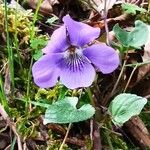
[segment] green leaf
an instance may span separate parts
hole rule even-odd
[[[30,47],[34,50],[35,50],[33,57],[35,60],[38,60],[43,54],[41,50],[47,43],[47,39],[46,41],[44,38],[34,38],[34,39],[30,41]]]
[[[52,17],[48,19],[47,19],[46,23],[49,23],[50,25],[54,23],[56,21],[60,19],[56,16],[54,16]]]
[[[146,24],[139,20],[135,21],[135,27],[133,31],[129,32],[125,30],[120,28],[118,24],[115,25],[113,29],[114,32],[116,37],[121,44],[126,47],[133,47],[138,49],[147,42],[149,36],[149,32],[148,27]]]
[[[42,57],[43,54],[41,50],[40,50],[36,51],[36,52],[33,56],[34,59],[37,60],[41,57]]]
[[[48,42],[44,39],[40,38],[34,38],[34,39],[30,41],[30,44],[31,48],[35,50],[43,48],[47,43]]]
[[[48,107],[45,113],[44,124],[51,123],[70,123],[77,122],[89,119],[90,118],[94,115],[95,111],[95,110],[90,104],[86,104],[81,107],[82,108],[77,109],[76,106],[78,102],[78,98],[76,97],[66,97],[65,99],[58,101],[54,103]]]
[[[144,106],[147,102],[147,99],[136,95],[135,94],[123,93],[124,94],[120,94],[114,98],[114,99],[111,103],[108,109],[111,114],[113,123],[116,125],[121,126],[132,117],[140,114],[140,113]]]
[[[123,10],[128,14],[132,14],[136,15],[136,11],[139,11],[143,13],[144,12],[146,12],[146,10],[142,8],[141,8],[138,6],[134,4],[128,3],[123,3],[122,6]]]
[[[64,99],[69,90],[68,89],[68,88],[64,86],[59,89],[59,93],[58,100],[60,100]]]
[[[140,47],[146,43],[149,37],[149,33],[148,26],[146,24],[139,20],[135,21],[135,27],[133,31],[131,33],[130,31],[129,40],[129,45],[136,48]]]
[[[118,41],[122,43],[121,44],[125,45],[123,46],[128,46],[129,40],[128,42],[129,35],[130,33],[120,28],[118,24],[116,24],[113,28],[113,30]]]
[[[41,99],[40,102],[32,101],[30,101],[30,103],[36,106],[45,107],[43,108],[48,108],[50,105],[51,104],[45,103],[46,99]],[[22,101],[25,102],[27,101],[23,99],[22,99],[17,99]]]

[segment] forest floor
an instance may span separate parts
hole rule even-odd
[[[1,41],[0,48],[0,150],[102,150],[144,150],[150,148],[150,101],[149,103],[150,95],[150,1],[146,0],[107,0],[107,3],[103,0],[27,0],[19,1],[15,0],[9,1],[4,0],[0,2],[0,37]],[[44,55],[42,49],[46,46],[54,32],[63,25],[63,17],[67,15],[68,13],[74,20],[88,25],[94,28],[100,28],[100,35],[96,42],[100,43],[104,43],[115,50],[120,59],[120,63],[114,71],[108,74],[104,74],[98,70],[94,81],[90,87],[77,88],[73,90],[68,88],[59,81],[54,87],[46,88],[41,88],[35,84],[32,70],[32,66]],[[57,111],[57,119],[52,122],[52,111]],[[118,102],[111,101],[118,98],[123,99]],[[74,102],[70,102],[69,98],[74,100]],[[64,105],[59,101],[64,100]],[[47,115],[48,120],[44,119]],[[72,25],[72,29],[76,29]],[[73,108],[77,106],[78,109]],[[69,102],[67,103],[67,97]]]

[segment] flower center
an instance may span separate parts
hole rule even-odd
[[[61,65],[63,64],[63,66],[67,66],[67,68],[71,70],[73,72],[77,71],[82,70],[83,66],[84,63],[86,62],[84,56],[83,57],[83,52],[82,52],[83,50],[79,47],[71,46],[64,52],[64,56],[63,63],[61,63]]]
[[[68,51],[71,53],[69,54],[74,54],[76,50],[76,47],[74,46],[70,46],[68,49]]]
[[[65,51],[64,56],[64,58],[70,58],[79,56],[80,57],[81,56],[82,58],[83,52],[82,54],[82,49],[79,47],[71,46]]]

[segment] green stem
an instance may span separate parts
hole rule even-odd
[[[15,12],[15,31],[14,38],[15,46],[17,53],[18,58],[19,60],[19,64],[22,71],[23,69],[21,59],[21,57],[19,51],[19,47],[17,33],[17,20],[18,18],[17,13],[18,9],[17,6],[19,5],[16,5]],[[18,0],[17,0],[17,4],[18,2]]]
[[[15,135],[11,144],[10,150],[14,150],[15,148],[16,141],[17,139]]]
[[[32,77],[31,73],[33,62],[33,56],[31,59],[28,75],[27,82],[27,91],[26,96],[27,94],[26,108],[25,106],[26,109],[27,114],[29,112],[28,109],[30,105],[30,82]]]
[[[35,24],[37,20],[38,12],[40,8],[40,6],[43,0],[38,0],[38,2],[35,12],[33,19],[32,25],[31,28],[30,40],[34,40],[33,39],[35,35],[35,29],[34,31]]]
[[[29,112],[28,109],[30,105],[30,85],[31,77],[32,77],[31,73],[33,62],[33,56],[32,56],[29,69],[27,80],[27,90],[26,95],[27,99],[26,106],[26,112],[28,113]],[[34,15],[32,24],[31,29],[30,40],[31,42],[34,38],[35,34],[35,29],[34,31],[35,25],[35,23],[37,19],[39,8],[40,10],[40,6],[43,0],[39,0],[37,5],[36,10]]]
[[[116,89],[123,74],[124,70],[127,60],[125,60],[121,69],[121,71],[117,80],[112,91],[110,95],[112,96],[114,93],[114,92]]]
[[[87,91],[90,101],[90,104],[95,108],[96,108],[94,100],[92,94],[91,89],[88,87],[86,91]],[[91,147],[95,146],[94,145],[93,138],[92,139],[93,135],[93,121],[92,119],[91,130],[91,134],[90,132],[91,138]]]
[[[128,64],[124,66],[128,67],[133,67],[137,65],[139,66],[149,64],[150,62],[150,61],[145,61],[147,62],[138,63],[132,64]]]
[[[6,36],[7,47],[8,55],[8,60],[10,72],[10,78],[12,85],[12,92],[14,88],[14,83],[15,85],[14,80],[14,66],[13,53],[12,48],[10,44],[9,27],[8,29],[8,15],[7,6],[7,2],[8,1],[4,0],[5,12],[5,22]]]
[[[109,134],[111,132],[107,131],[106,132],[106,136],[108,143],[109,146],[109,150],[114,150],[111,140]]]
[[[91,90],[88,86],[87,90],[88,96],[89,96],[91,105],[95,108],[95,103],[93,99]]]
[[[4,88],[2,79],[2,75],[0,73],[0,100],[1,98],[0,104],[1,102],[3,106],[7,111],[9,107],[8,104],[8,103],[4,90]]]
[[[128,87],[132,77],[134,73],[138,66],[137,64],[132,71],[126,85],[124,91],[122,92],[126,92],[126,91]]]
[[[59,150],[63,150],[63,147],[69,134],[70,128],[71,130],[72,123],[69,123],[66,134],[62,143],[59,149]],[[77,92],[77,90],[75,88],[72,92],[72,97],[76,96]]]

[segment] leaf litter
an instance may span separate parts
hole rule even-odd
[[[7,9],[8,25],[10,39],[9,46],[12,50],[13,54],[12,61],[14,65],[14,85],[12,85],[10,66],[8,59],[8,44],[5,26],[5,11],[3,1],[0,5],[0,16],[1,20],[0,27],[1,34],[0,69],[0,77],[0,99],[9,117],[6,119],[0,108],[1,117],[0,124],[1,135],[0,142],[1,149],[6,149],[10,147],[21,150],[22,148],[32,150],[44,150],[48,149],[53,150],[61,148],[64,138],[68,131],[67,124],[60,125],[60,124],[49,123],[43,126],[44,115],[47,108],[42,106],[52,106],[60,102],[60,98],[70,97],[75,96],[79,98],[76,110],[71,110],[70,114],[75,111],[73,118],[77,116],[76,111],[91,103],[91,96],[94,101],[94,105],[96,112],[92,119],[88,119],[88,110],[86,110],[86,116],[88,120],[79,122],[78,121],[85,120],[83,115],[77,122],[72,124],[69,134],[62,148],[67,150],[72,149],[109,149],[113,147],[115,149],[122,149],[145,148],[150,144],[149,133],[150,125],[150,120],[146,118],[149,111],[149,101],[139,117],[133,117],[122,127],[114,126],[110,117],[107,113],[107,109],[113,98],[123,92],[126,86],[126,92],[133,93],[150,99],[149,75],[150,69],[148,61],[150,60],[149,45],[149,40],[140,44],[141,49],[139,51],[139,45],[131,43],[131,48],[127,50],[116,42],[114,33],[112,36],[109,44],[119,52],[120,49],[125,50],[121,57],[121,62],[126,61],[126,65],[131,65],[124,68],[121,78],[112,95],[110,95],[117,81],[121,71],[122,65],[111,74],[106,75],[99,72],[96,77],[96,79],[90,88],[91,91],[85,88],[72,91],[61,84],[57,83],[55,87],[50,89],[40,89],[33,83],[30,72],[33,62],[39,59],[42,55],[42,50],[45,46],[50,38],[54,30],[61,26],[63,17],[69,13],[75,20],[80,21],[101,29],[102,36],[97,40],[106,42],[106,21],[110,33],[117,22],[122,29],[131,27],[133,28],[136,20],[140,20],[148,24],[150,20],[147,14],[148,2],[140,3],[142,2],[134,0],[122,1],[110,1],[106,9],[108,13],[105,23],[104,19],[103,10],[104,1],[93,1],[89,3],[86,0],[82,2],[78,1],[72,2],[68,0],[50,1],[46,0],[42,1],[38,10],[39,1],[32,1],[28,0],[27,3],[24,1],[18,3],[14,1],[9,4]],[[140,122],[140,131],[144,130],[148,132],[138,132],[136,122]],[[121,3],[133,3],[122,8]],[[136,63],[139,64],[135,72],[133,72]],[[130,129],[134,130],[133,137]],[[62,112],[62,119],[66,117]],[[139,144],[133,142],[139,140]],[[125,14],[124,9],[129,11]],[[142,31],[143,35],[147,34]],[[127,85],[128,79],[130,84]],[[65,109],[61,106],[64,111],[66,113]],[[72,119],[72,123],[76,120]],[[18,7],[13,2],[17,3]],[[15,10],[15,7],[20,8]],[[58,16],[55,18],[52,16]]]

